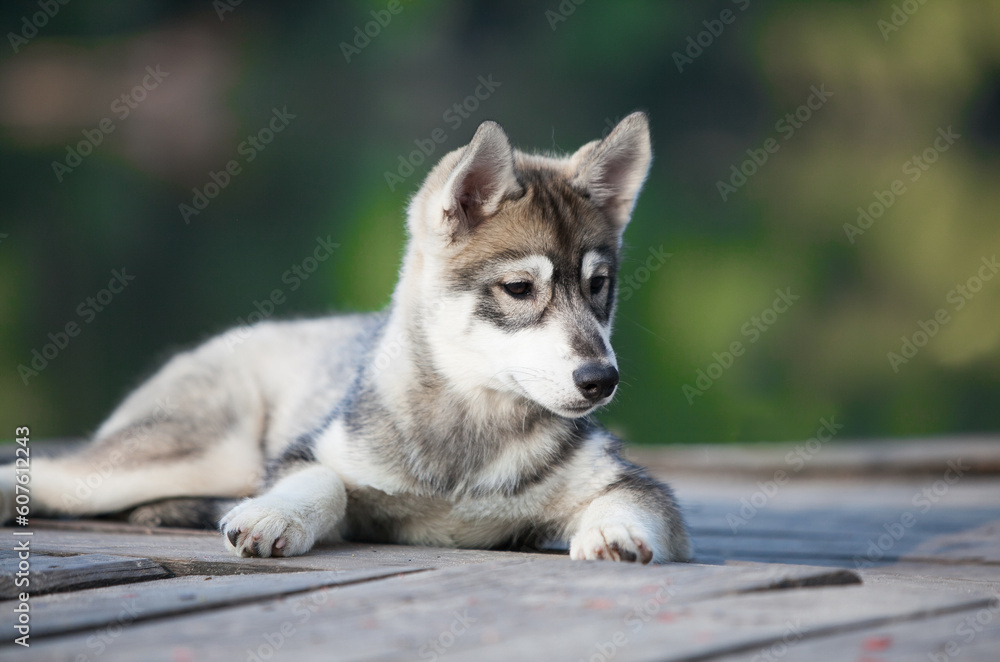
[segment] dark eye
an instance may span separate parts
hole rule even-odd
[[[523,299],[529,297],[532,293],[532,283],[524,281],[517,281],[519,282],[503,283],[503,289],[511,296],[518,299]]]
[[[607,276],[593,276],[590,281],[590,292],[591,296],[596,296],[603,290],[607,280]]]

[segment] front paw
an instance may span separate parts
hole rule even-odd
[[[219,526],[224,535],[226,545],[236,556],[249,557],[294,556],[304,554],[313,546],[316,537],[300,516],[291,509],[280,504],[268,503],[260,498],[245,501],[231,510],[220,522]]]
[[[570,557],[574,560],[606,560],[648,563],[652,560],[654,553],[646,535],[634,528],[618,523],[604,523],[582,529],[570,540]]]

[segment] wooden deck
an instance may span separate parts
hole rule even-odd
[[[292,559],[235,559],[224,552],[219,535],[179,530],[149,530],[108,522],[31,522],[30,649],[15,645],[16,559],[14,528],[0,529],[7,542],[0,549],[0,593],[3,623],[0,659],[94,661],[309,660],[697,660],[911,662],[919,660],[1000,661],[1000,438],[827,445],[814,452],[798,444],[748,447],[697,447],[634,451],[635,457],[673,484],[688,517],[697,556],[696,563],[647,566],[572,561],[560,553],[474,551],[375,545],[330,546]]]

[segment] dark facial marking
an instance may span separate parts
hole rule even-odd
[[[575,355],[581,358],[590,359],[599,359],[606,358],[608,353],[608,349],[603,339],[596,329],[590,328],[586,329],[580,328],[575,330],[570,337],[570,345]]]
[[[451,285],[454,290],[476,293],[476,317],[506,331],[513,332],[544,322],[555,302],[562,309],[568,303],[576,316],[585,315],[587,308],[600,323],[606,324],[610,318],[614,275],[617,259],[617,231],[597,210],[583,193],[552,174],[539,170],[527,170],[519,173],[526,195],[511,202],[481,227],[456,257],[455,273]],[[537,254],[545,255],[554,266],[550,286],[552,298],[545,306],[531,304],[546,285],[502,278],[503,264]],[[592,251],[598,253],[608,268],[595,276],[595,289],[591,291],[591,280],[583,284],[582,263],[584,255]],[[587,302],[587,307],[580,307],[581,300]]]

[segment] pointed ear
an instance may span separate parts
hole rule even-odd
[[[452,236],[459,232],[474,230],[484,220],[497,211],[500,203],[506,196],[517,193],[521,188],[514,171],[513,153],[508,137],[500,125],[492,121],[486,121],[481,124],[448,179],[443,190],[442,206],[444,213],[446,229]]]
[[[592,201],[623,231],[628,222],[634,205],[648,172],[652,156],[648,120],[643,112],[635,112],[625,118],[602,140],[589,143],[580,148],[572,157],[576,170],[571,182],[589,192]]]

